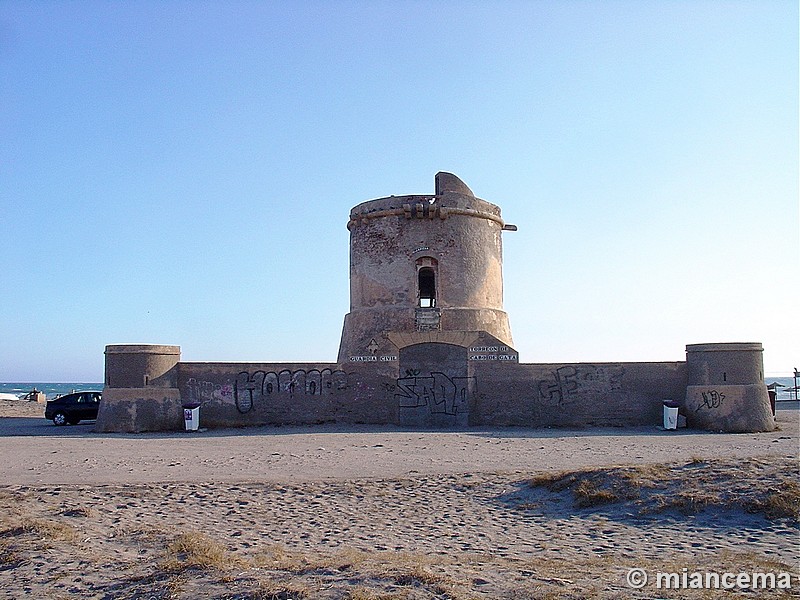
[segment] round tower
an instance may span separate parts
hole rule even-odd
[[[107,345],[105,353],[105,384],[94,430],[101,432],[116,432],[147,431],[180,428],[182,414],[181,401],[177,377],[178,366],[180,359],[180,346],[137,344],[133,345]]]
[[[345,318],[339,354],[339,362],[348,362],[360,357],[381,356],[397,352],[388,337],[388,333],[484,331],[511,347],[512,340],[508,317],[503,308],[502,251],[501,231],[517,229],[502,222],[500,207],[478,198],[458,177],[449,173],[437,173],[435,181],[435,194],[429,195],[391,196],[361,203],[351,210],[348,226],[350,233],[350,311]]]
[[[731,432],[753,432],[774,430],[775,423],[763,374],[763,348],[761,343],[715,343],[711,344],[694,344],[686,346],[688,383],[685,404],[688,427]]]

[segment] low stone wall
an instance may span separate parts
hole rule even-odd
[[[654,363],[494,364],[490,365],[475,364],[473,370],[476,382],[476,399],[473,405],[471,423],[477,425],[516,426],[619,426],[656,425],[662,421],[663,400],[683,402],[687,385],[686,366],[685,362],[660,362]]]
[[[340,366],[334,363],[180,363],[178,370],[178,385],[183,402],[201,403],[200,427],[230,427],[272,424],[314,424],[330,422],[381,424],[397,422],[397,411],[391,396],[381,392],[387,379],[379,373],[349,365]]]
[[[129,431],[174,430],[183,428],[181,404],[199,403],[201,427],[208,428],[290,424],[315,424],[328,422],[378,424],[402,424],[398,409],[411,395],[435,406],[445,386],[424,383],[429,379],[436,384],[436,377],[402,378],[391,368],[330,363],[178,363],[177,368],[177,388],[106,388],[97,431]],[[470,362],[469,386],[452,387],[464,395],[464,406],[469,408],[465,419],[454,416],[450,424],[445,413],[437,422],[440,426],[629,426],[661,423],[663,400],[683,401],[686,391],[686,363],[677,362],[659,363],[531,364]]]
[[[693,386],[688,362],[519,364],[515,352],[502,345],[459,345],[434,341],[402,347],[398,360],[344,363],[175,363],[161,376],[146,379],[152,383],[138,387],[105,387],[95,430],[103,432],[132,432],[183,429],[183,404],[199,404],[201,428],[312,424],[331,422],[358,424],[392,424],[410,428],[486,426],[559,427],[660,425],[665,399],[678,402],[690,428],[736,432],[772,430],[774,424],[764,383],[714,383]],[[727,353],[707,362],[714,368],[700,370],[724,381],[732,379]],[[137,346],[135,355],[143,353]]]

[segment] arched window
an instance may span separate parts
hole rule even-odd
[[[419,306],[425,308],[431,308],[435,307],[436,297],[436,276],[433,267],[423,267],[418,270]]]

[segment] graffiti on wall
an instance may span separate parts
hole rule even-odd
[[[395,396],[401,409],[421,409],[426,406],[431,414],[454,415],[467,413],[469,393],[476,388],[476,377],[451,377],[441,372],[431,372],[429,377],[419,377],[419,371],[408,369],[405,377],[397,378]]]
[[[559,407],[584,400],[594,396],[620,390],[625,368],[619,365],[605,365],[601,366],[589,365],[566,365],[553,370],[548,378],[538,381],[538,397],[540,404],[549,407]]]
[[[253,372],[243,371],[236,376],[233,387],[234,402],[240,413],[244,414],[252,410],[256,404],[274,395],[285,394],[290,396],[301,395],[320,396],[346,389],[348,384],[348,376],[344,371],[327,369],[319,370],[314,369],[307,371],[303,369],[293,370],[284,369],[278,372],[269,372],[261,370]]]
[[[189,402],[200,403],[210,401],[216,401],[229,402],[233,396],[234,391],[233,386],[229,383],[223,384],[207,381],[199,381],[194,378],[189,378],[187,382],[187,386]]]
[[[711,410],[721,407],[726,395],[713,389],[705,391],[701,392],[701,394],[703,399],[695,411],[696,413],[702,409],[707,409]]]

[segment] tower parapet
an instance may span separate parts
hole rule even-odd
[[[150,386],[159,387],[178,387],[174,369],[180,360],[180,347],[168,345],[138,344],[136,345],[107,345],[105,352],[106,359],[105,366],[105,386],[109,388],[137,388]]]

